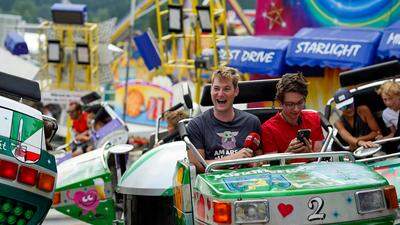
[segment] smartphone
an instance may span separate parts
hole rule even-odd
[[[311,135],[311,130],[309,129],[301,129],[297,131],[297,137],[298,141],[303,142],[305,145],[305,141],[303,140],[308,139],[309,139]]]

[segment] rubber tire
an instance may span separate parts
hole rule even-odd
[[[131,205],[131,212],[125,212],[125,214],[131,217],[125,221],[131,221],[129,225],[175,225],[175,214],[173,204],[173,200],[172,196],[132,196],[132,201],[126,203]]]

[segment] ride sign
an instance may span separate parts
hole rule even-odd
[[[247,73],[271,75],[281,75],[281,72],[286,49],[289,43],[289,39],[268,37],[261,37],[244,36],[240,37],[229,37],[228,43],[229,49],[228,53],[223,42],[218,44],[218,54],[221,60],[229,60],[229,66],[236,68],[242,72]]]
[[[376,48],[381,36],[381,32],[371,29],[351,28],[326,28],[303,28],[295,34],[287,49],[286,59],[286,63],[291,66],[315,66],[347,69],[352,68],[356,68],[372,64],[376,53]]]

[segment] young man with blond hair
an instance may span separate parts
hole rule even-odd
[[[398,129],[399,114],[400,106],[400,84],[394,81],[388,81],[384,83],[383,83],[377,91],[377,92],[381,97],[384,103],[387,108],[383,111],[382,116],[382,118],[385,124],[390,130],[390,134],[383,138],[390,138],[396,136],[396,132]]]
[[[236,69],[228,67],[222,67],[213,72],[211,82],[211,98],[214,107],[206,111],[201,115],[190,121],[187,129],[189,137],[191,141],[208,163],[216,161],[246,158],[252,157],[254,155],[253,151],[247,148],[243,148],[245,140],[249,133],[254,132],[260,134],[260,121],[256,116],[234,108],[233,103],[235,98],[239,93],[238,83],[240,75]],[[191,162],[195,164],[199,171],[204,170],[203,166],[189,153],[189,158]]]

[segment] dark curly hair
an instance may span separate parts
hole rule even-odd
[[[307,88],[308,84],[301,72],[298,73],[286,74],[282,76],[281,80],[277,83],[276,88],[277,90],[275,98],[281,102],[285,101],[284,100],[284,94],[290,92],[294,92],[298,93],[302,95],[306,98],[308,94],[308,90]]]

